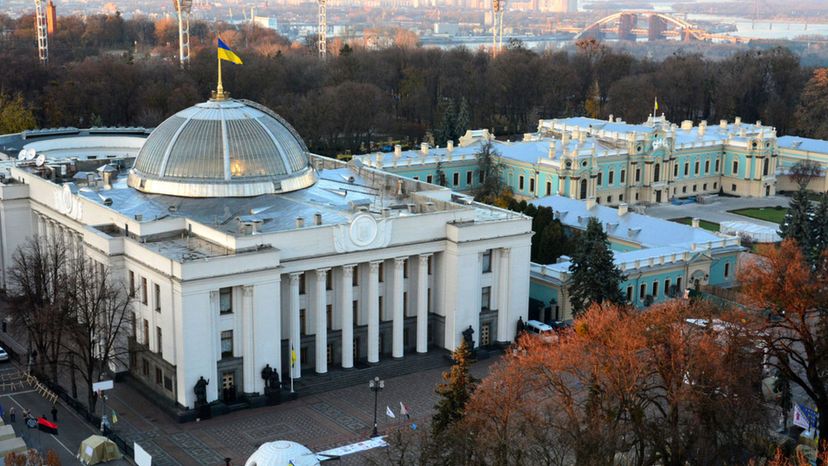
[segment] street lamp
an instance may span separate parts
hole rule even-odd
[[[384,387],[384,380],[381,380],[378,376],[369,381],[369,386],[370,390],[374,392],[375,397],[374,410],[374,420],[373,424],[372,437],[378,437],[377,420],[377,412],[378,394]]]

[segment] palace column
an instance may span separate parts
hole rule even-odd
[[[417,277],[417,312],[416,317],[417,341],[416,350],[419,354],[427,352],[428,340],[428,264],[431,254],[419,254]]]
[[[368,325],[368,354],[367,359],[369,363],[375,363],[379,362],[379,334],[378,275],[379,266],[381,262],[369,262],[367,317]]]
[[[313,304],[315,320],[315,337],[316,363],[315,367],[316,373],[321,374],[327,373],[327,316],[326,307],[327,303],[326,294],[326,281],[327,273],[330,269],[316,269],[316,279],[314,283]]]
[[[353,333],[354,326],[353,317],[353,276],[355,264],[341,266],[342,270],[340,286],[340,302],[342,350],[341,359],[343,368],[353,368],[354,345]]]
[[[256,372],[254,355],[256,343],[254,336],[253,301],[254,286],[242,286],[242,344],[243,366],[243,389],[244,393],[252,393],[256,392],[256,382],[258,378]]]
[[[504,248],[500,250],[500,260],[498,266],[498,303],[497,326],[497,340],[500,342],[507,342],[512,340],[511,336],[513,332],[509,330],[509,311],[508,307],[509,297],[510,248]]]
[[[391,301],[393,322],[392,323],[392,334],[393,338],[392,349],[392,356],[395,358],[402,358],[404,354],[404,341],[403,337],[404,333],[404,306],[403,302],[404,296],[404,272],[405,258],[394,258],[393,283],[393,293]]]
[[[300,319],[299,296],[299,282],[302,272],[298,273],[291,273],[289,281],[289,328],[290,330],[289,335],[290,349],[291,353],[288,360],[290,364],[294,351],[297,356],[292,368],[292,376],[295,380],[301,378],[301,338]]]

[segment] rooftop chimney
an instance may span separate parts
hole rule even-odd
[[[548,155],[550,159],[554,159],[556,154],[556,141],[552,140],[549,145],[549,150]]]
[[[735,117],[734,124],[737,126],[741,125],[742,120],[741,117]]]
[[[302,217],[297,217],[296,220],[296,228],[299,229],[303,228],[304,226],[304,218]]]
[[[727,120],[723,119],[721,120],[720,121],[720,128],[725,129],[727,128],[728,124]]]
[[[427,155],[429,152],[429,148],[428,143],[424,142],[422,144],[421,142],[420,150],[422,154],[423,155]]]
[[[446,145],[447,152],[451,153],[453,151],[454,147],[454,142],[453,140],[449,140],[448,142],[447,140],[447,147]]]
[[[629,210],[629,207],[627,203],[620,203],[618,206],[618,216],[623,216],[627,214]]]
[[[400,158],[402,153],[402,147],[400,144],[396,144],[394,147],[394,157],[396,158]]]
[[[322,214],[318,212],[314,214],[314,225],[322,225]]]
[[[698,218],[692,218],[691,225],[694,228],[699,228],[700,226],[700,219]]]
[[[586,209],[589,210],[596,206],[596,198],[591,196],[587,198],[586,203]]]

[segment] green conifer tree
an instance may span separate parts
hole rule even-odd
[[[464,97],[460,103],[458,111],[456,116],[455,127],[455,137],[459,137],[465,134],[466,130],[471,129],[469,127],[471,123],[471,112],[467,101]]]
[[[821,256],[828,248],[828,193],[823,193],[820,197],[819,203],[814,210],[810,224],[810,253],[809,258],[812,264],[816,264]]]
[[[466,405],[475,389],[477,382],[470,374],[470,365],[473,361],[470,350],[464,339],[453,353],[454,364],[449,371],[443,373],[444,383],[438,385],[436,392],[441,396],[435,407],[436,412],[432,420],[432,432],[436,436],[442,433],[463,417]]]
[[[579,315],[587,309],[591,303],[597,303],[610,302],[620,304],[624,302],[624,297],[620,289],[621,284],[625,278],[622,272],[613,262],[613,257],[608,238],[597,218],[591,217],[584,233],[579,238],[572,256],[572,262],[570,266],[571,282],[569,289],[574,315]]]
[[[790,238],[795,240],[806,255],[810,257],[812,227],[813,207],[803,186],[795,192],[790,202],[788,210],[779,228],[779,235],[784,239]]]

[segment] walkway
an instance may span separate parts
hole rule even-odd
[[[727,212],[736,209],[780,206],[787,207],[791,198],[783,196],[770,196],[772,197],[751,198],[716,197],[714,202],[707,204],[701,204],[695,203],[677,206],[670,204],[661,204],[648,207],[645,211],[647,215],[664,219],[671,219],[687,217],[698,218],[715,223],[721,223],[727,221],[742,221],[758,225],[777,228],[778,224]]]

